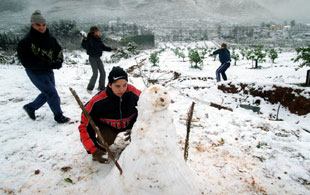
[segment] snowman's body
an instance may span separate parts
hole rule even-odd
[[[123,170],[122,176],[115,167],[105,179],[103,185],[109,186],[109,190],[102,189],[102,193],[114,195],[123,194],[141,195],[145,194],[172,195],[180,195],[184,194],[189,195],[202,194],[203,189],[201,180],[186,164],[182,156],[182,153],[177,144],[176,136],[176,132],[172,116],[169,110],[167,109],[171,101],[167,90],[163,86],[155,85],[143,91],[138,102],[138,118],[132,129],[131,142],[122,153],[118,161]]]

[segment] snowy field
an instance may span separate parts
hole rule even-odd
[[[310,114],[302,116],[291,114],[285,107],[280,107],[279,117],[284,121],[277,121],[269,120],[270,116],[276,114],[279,105],[273,105],[261,98],[247,97],[241,94],[227,94],[218,89],[218,85],[230,82],[235,83],[250,83],[263,84],[268,87],[274,84],[287,87],[298,88],[297,83],[304,83],[307,67],[294,71],[298,64],[289,60],[297,55],[294,50],[281,52],[273,65],[268,58],[265,63],[260,63],[261,69],[251,69],[252,65],[250,61],[244,60],[238,61],[236,66],[232,65],[227,71],[228,81],[217,83],[215,77],[215,71],[220,64],[211,57],[206,57],[202,70],[190,68],[190,64],[187,57],[184,62],[169,49],[160,53],[159,67],[152,67],[147,59],[142,69],[151,79],[159,79],[159,83],[165,83],[173,102],[169,108],[173,115],[180,153],[183,154],[186,131],[186,117],[192,102],[195,102],[194,112],[190,137],[188,166],[202,178],[210,194],[310,194],[310,141],[309,124]],[[0,162],[1,166],[0,175],[0,194],[89,194],[91,190],[98,188],[110,190],[119,186],[105,186],[101,183],[113,168],[115,163],[101,164],[92,160],[91,155],[87,154],[80,141],[78,127],[80,119],[81,111],[70,92],[69,87],[74,89],[85,104],[95,93],[91,95],[86,92],[86,87],[91,75],[91,67],[84,64],[88,57],[83,50],[65,54],[67,58],[77,64],[64,64],[62,69],[55,71],[57,89],[62,102],[62,108],[65,115],[71,118],[71,122],[67,124],[58,124],[53,120],[53,116],[47,104],[36,112],[37,121],[31,121],[21,107],[32,100],[40,93],[32,84],[28,78],[22,66],[14,65],[0,65],[0,106],[2,113],[0,117]],[[126,70],[146,58],[155,50],[147,50],[135,57],[112,64],[105,63],[105,69],[108,75],[113,66],[119,65]],[[142,90],[146,87],[141,78],[134,76],[139,74],[139,70],[135,69],[129,76],[129,82]],[[240,103],[251,103],[260,98],[260,114],[241,108]],[[168,48],[179,48],[195,47],[199,44],[213,46],[211,42],[186,44],[182,43],[166,44]],[[123,136],[119,136],[116,144],[111,147],[112,151],[118,152],[124,143]],[[209,106],[211,102],[230,108],[234,111],[219,109]],[[173,80],[173,71],[181,74],[178,79]],[[110,54],[105,53],[102,59],[107,60]],[[133,179],[125,182],[138,182]],[[309,87],[304,90],[310,91]]]

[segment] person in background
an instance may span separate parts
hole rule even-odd
[[[121,67],[113,67],[108,77],[108,84],[105,90],[100,92],[91,99],[85,106],[85,107],[95,124],[99,127],[101,134],[108,145],[112,145],[114,142],[118,133],[126,131],[129,133],[137,117],[137,111],[136,107],[141,91],[137,89],[132,85],[128,84],[128,75]],[[98,142],[95,132],[86,116],[82,113],[81,119],[81,123],[78,128],[79,129],[81,141],[87,152],[93,156],[93,160],[97,161],[101,163],[105,163],[108,160],[102,156],[106,154],[105,149],[101,148]]]
[[[39,10],[35,10],[31,17],[31,27],[28,34],[18,42],[17,51],[18,58],[25,69],[27,75],[36,88],[41,92],[34,101],[23,106],[23,108],[32,120],[36,120],[35,111],[37,110],[47,102],[54,115],[54,120],[60,123],[65,123],[70,121],[70,118],[64,116],[60,105],[61,101],[55,86],[55,79],[53,69],[59,69],[62,67],[63,57],[62,49],[55,38],[50,34],[47,28],[46,21]]]
[[[227,46],[224,42],[221,46],[221,48],[215,51],[211,54],[209,55],[211,56],[219,54],[219,59],[221,63],[220,67],[216,70],[216,76],[217,82],[220,82],[221,80],[220,74],[222,75],[223,79],[224,80],[226,81],[227,80],[227,76],[226,76],[225,72],[230,66],[231,59],[230,57],[230,53],[228,49],[227,50]]]
[[[90,30],[86,37],[84,37],[81,44],[84,49],[86,49],[87,53],[89,56],[89,60],[92,70],[92,75],[89,82],[87,87],[87,91],[91,94],[96,82],[98,75],[98,69],[100,74],[99,81],[99,85],[98,90],[100,91],[105,89],[105,85],[106,73],[102,62],[100,58],[102,55],[103,51],[113,51],[117,49],[105,46],[99,35],[100,35],[99,27],[93,26],[89,28],[91,29]]]

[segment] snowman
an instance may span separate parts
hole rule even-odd
[[[168,109],[171,99],[167,90],[162,86],[158,85],[154,85],[142,91],[138,103],[138,118],[132,129],[131,142],[122,153],[118,161],[124,173],[120,175],[119,171],[115,166],[105,178],[99,186],[103,187],[98,194],[119,195],[119,194],[132,195],[184,195],[193,195],[204,194],[204,188],[206,188],[201,179],[196,173],[187,166],[183,158],[182,153],[177,144],[176,136],[176,132],[172,115]]]

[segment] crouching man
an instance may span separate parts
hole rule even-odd
[[[121,67],[113,67],[108,77],[108,84],[106,88],[95,96],[86,104],[85,108],[90,115],[94,122],[100,129],[101,134],[107,144],[112,145],[119,133],[131,129],[137,117],[137,111],[136,107],[141,91],[136,88],[132,85],[128,84],[128,75]],[[93,155],[93,159],[101,163],[106,163],[107,159],[102,156],[107,152],[99,146],[95,132],[86,116],[82,113],[81,119],[81,123],[78,128],[80,132],[80,137],[83,144],[88,153]]]

